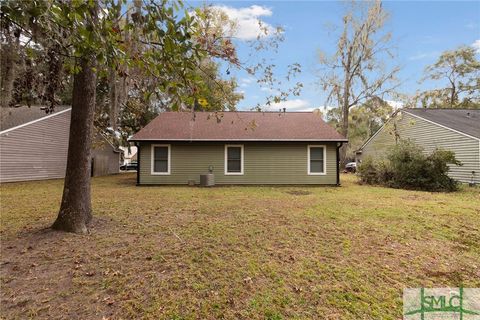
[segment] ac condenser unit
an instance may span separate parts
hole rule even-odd
[[[200,186],[206,187],[210,187],[215,185],[214,174],[212,173],[207,173],[209,174],[204,174],[200,175]]]

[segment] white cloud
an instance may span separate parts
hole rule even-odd
[[[438,56],[440,54],[436,51],[432,51],[434,52],[422,52],[417,54],[410,57],[409,56],[409,60],[419,60],[427,58],[434,58]]]
[[[247,87],[256,80],[254,79],[256,78],[250,77],[246,77],[248,78],[241,78],[239,82],[240,82],[240,86],[243,87]]]
[[[478,39],[474,41],[471,46],[476,50],[476,52],[480,54],[480,39]]]
[[[278,103],[274,103],[268,106],[264,106],[265,111],[277,111],[281,109],[286,108],[287,113],[288,112],[297,111],[312,111],[315,109],[308,100],[300,99],[294,99],[290,100],[284,101]]]
[[[260,90],[267,93],[271,94],[280,95],[280,91],[277,89],[272,88],[268,87],[260,87]]]
[[[430,45],[439,43],[439,38],[434,36],[427,35],[419,38],[418,43],[421,44],[426,45]]]
[[[468,29],[476,30],[478,28],[478,24],[472,21],[470,22],[469,22],[464,26]]]
[[[387,103],[395,110],[402,108],[403,108],[404,105],[403,102],[399,101],[391,100],[386,100]]]
[[[236,23],[236,29],[233,35],[234,36],[242,40],[253,40],[260,36],[264,35],[265,33],[262,29],[266,28],[268,34],[273,33],[275,29],[269,24],[262,21],[262,27],[259,23],[260,17],[272,16],[272,10],[263,6],[253,5],[249,7],[241,8],[235,8],[223,5],[219,5],[212,8],[223,11],[228,17]]]

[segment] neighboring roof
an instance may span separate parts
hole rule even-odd
[[[402,109],[403,112],[410,114],[446,127],[480,139],[480,110],[466,109],[426,109],[424,108],[420,109]]]
[[[48,114],[38,106],[33,107],[21,106],[23,107],[0,108],[1,121],[0,122],[0,133],[3,134],[34,123],[71,111],[71,107],[67,106],[56,106],[54,112]],[[113,149],[113,151],[118,153],[123,151],[115,147],[108,137],[101,132],[97,132],[94,138],[98,141],[102,140]]]
[[[157,140],[172,141],[289,141],[348,141],[344,137],[323,121],[321,114],[313,112],[222,112],[215,113],[204,112],[163,112],[130,139],[132,141],[153,141]]]
[[[395,111],[388,121],[367,140],[357,151],[360,152],[385,126],[389,121],[395,117],[397,113],[404,112],[416,117],[421,118],[432,123],[433,123],[476,139],[480,139],[480,110],[472,109],[438,109],[414,108],[408,109],[406,108]]]
[[[2,131],[16,127],[45,117],[50,115],[54,115],[66,110],[70,109],[70,106],[57,106],[54,113],[48,114],[38,106],[23,106],[19,107],[0,108],[0,131]]]

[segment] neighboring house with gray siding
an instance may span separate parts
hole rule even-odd
[[[0,129],[0,183],[8,182],[60,178],[65,176],[67,157],[71,109],[67,107],[57,107],[54,113],[46,115],[44,109],[33,107],[4,108],[0,109],[1,114]],[[92,152],[92,176],[119,173],[120,152],[110,144],[106,138],[97,133]]]
[[[95,136],[92,150],[91,169],[91,176],[101,176],[115,174],[119,173],[120,164],[122,163],[122,159],[123,151],[115,147],[105,136],[98,132]]]
[[[162,184],[186,184],[190,182],[199,183],[200,175],[212,171],[216,184],[294,184],[339,185],[338,148],[347,140],[324,122],[320,114],[309,112],[220,112],[216,113],[204,112],[163,112],[129,140],[136,143],[139,167],[137,174],[137,185]]]
[[[368,156],[377,157],[384,157],[388,148],[395,144],[397,139],[407,139],[411,140],[424,149],[426,153],[430,153],[437,148],[453,151],[457,159],[462,162],[462,166],[451,165],[449,175],[456,180],[467,183],[473,181],[480,184],[480,110],[456,109],[401,109],[394,114],[389,121],[370,138],[357,153],[357,162]]]

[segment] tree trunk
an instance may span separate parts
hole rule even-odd
[[[341,134],[346,138],[348,138],[349,118],[349,85],[348,81],[345,81],[344,87],[344,91],[342,105],[342,119]],[[340,149],[339,152],[340,158],[339,160],[341,165],[344,166],[346,163],[346,155],[347,151],[348,143],[344,143]]]
[[[119,97],[118,96],[118,90],[117,77],[116,72],[113,67],[112,67],[110,71],[110,77],[109,92],[110,96],[109,101],[110,104],[109,109],[109,115],[110,125],[113,129],[115,131],[117,130],[118,106]]]
[[[1,81],[0,85],[1,89],[0,101],[1,107],[9,107],[12,101],[13,94],[14,88],[14,83],[18,66],[17,67],[18,53],[18,40],[14,43],[1,44],[4,46],[3,50],[3,54],[1,58],[1,69],[2,74]]]
[[[347,108],[342,110],[342,128],[341,132],[347,139],[348,137],[348,121],[349,109]],[[342,145],[339,151],[340,160],[339,158],[339,160],[342,167],[346,164],[346,159],[348,144],[348,142],[343,144]]]
[[[454,105],[456,101],[456,87],[454,83],[452,83],[451,93],[450,100],[450,108],[454,108]]]
[[[53,229],[79,233],[86,233],[92,218],[90,183],[91,167],[91,148],[93,133],[93,122],[95,110],[96,75],[93,69],[95,60],[83,58],[80,62],[81,71],[74,76],[71,117],[68,156],[62,201],[58,216],[52,227]]]

